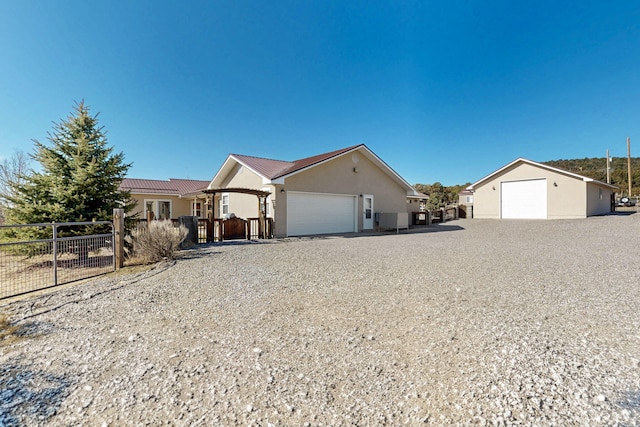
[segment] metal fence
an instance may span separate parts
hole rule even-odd
[[[211,222],[207,219],[202,218],[198,218],[198,222],[197,233],[198,243],[206,243],[212,241],[213,237],[212,236]],[[145,228],[147,225],[147,219],[139,219],[136,226],[138,228]],[[179,219],[170,219],[174,227],[178,227],[179,223]]]
[[[0,225],[0,299],[22,294],[107,273],[115,270],[114,253],[114,230],[113,223],[109,221],[61,223],[14,225]]]

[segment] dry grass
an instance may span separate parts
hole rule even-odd
[[[20,327],[17,325],[13,325],[9,322],[9,318],[4,314],[0,314],[0,347],[8,345],[13,343],[21,338],[20,333],[19,335]]]

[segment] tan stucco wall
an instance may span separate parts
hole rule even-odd
[[[612,189],[605,186],[599,185],[596,183],[589,183],[587,186],[587,216],[600,215],[608,214],[611,210],[611,197],[613,193]]]
[[[476,187],[474,195],[474,218],[501,218],[501,212],[501,182],[535,179],[546,179],[547,185],[547,219],[582,218],[587,217],[587,184],[580,179],[524,163],[519,163],[504,171],[498,175]]]
[[[171,217],[174,219],[180,216],[186,216],[191,215],[191,204],[194,200],[191,198],[182,198],[175,196],[168,196],[153,194],[148,195],[140,194],[132,194],[132,198],[137,204],[130,214],[138,214],[139,219],[146,219],[144,215],[144,204],[145,200],[171,201]],[[203,204],[203,210],[205,209]]]
[[[377,166],[362,154],[356,152],[347,154],[294,175],[288,177],[282,187],[286,190],[283,194],[277,190],[276,219],[275,230],[276,236],[285,236],[287,228],[286,221],[286,191],[297,191],[354,195],[368,194],[373,195],[373,212],[407,212],[406,191]],[[362,230],[363,216],[363,199],[358,196],[358,231]],[[356,167],[358,172],[353,172]]]

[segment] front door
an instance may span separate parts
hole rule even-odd
[[[373,207],[373,195],[363,195],[363,230],[368,230],[373,229],[374,222]]]

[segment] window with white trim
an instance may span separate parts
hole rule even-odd
[[[170,200],[146,199],[144,201],[145,210],[144,211],[145,218],[147,217],[149,212],[153,213],[153,219],[161,220],[166,219],[171,219],[172,209],[172,205]]]
[[[198,201],[192,203],[192,216],[197,216],[195,217],[201,218],[202,216],[202,202]]]
[[[223,219],[224,218],[229,214],[229,194],[224,192],[221,196],[220,203],[220,215]]]

